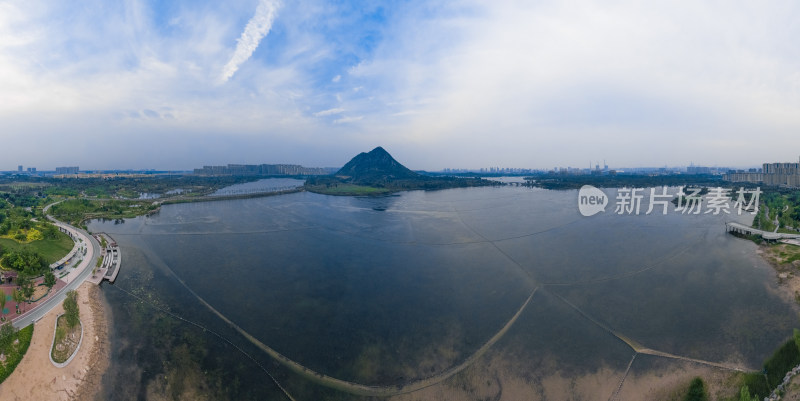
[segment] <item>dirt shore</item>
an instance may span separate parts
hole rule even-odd
[[[761,245],[757,250],[758,254],[772,266],[775,271],[779,284],[778,289],[781,296],[790,301],[800,302],[800,270],[800,261],[791,261],[786,256],[791,256],[799,249],[796,245],[782,244],[772,246]]]
[[[75,358],[65,368],[57,368],[50,361],[49,355],[57,315],[63,312],[63,307],[59,305],[36,323],[31,345],[23,359],[12,374],[0,386],[0,400],[91,400],[96,398],[101,386],[101,378],[109,363],[109,345],[107,319],[99,288],[92,283],[84,283],[78,289],[78,302],[80,306],[80,318],[84,328],[84,338]]]

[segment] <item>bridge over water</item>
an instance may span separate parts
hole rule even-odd
[[[772,232],[756,229],[740,223],[732,222],[728,222],[726,225],[726,231],[743,235],[752,235],[759,236],[768,241],[777,241],[785,239],[800,239],[800,234],[792,234]]]

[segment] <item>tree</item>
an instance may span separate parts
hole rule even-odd
[[[17,282],[19,289],[23,295],[25,299],[30,299],[33,295],[35,291],[33,281],[29,275],[24,272],[20,272],[17,278]]]
[[[70,290],[72,291],[67,292],[66,297],[63,303],[65,313],[65,317],[67,321],[67,325],[71,328],[78,324],[79,320],[79,312],[77,300],[77,292],[74,290]]]
[[[741,388],[739,401],[759,401],[758,397],[753,397],[751,398],[748,386],[746,385],[745,385]]]
[[[12,295],[13,300],[15,301],[17,305],[17,309],[19,309],[19,305],[21,305],[22,304],[24,299],[24,295],[20,289],[18,288],[19,289],[15,289]]]
[[[45,273],[44,276],[44,283],[48,288],[52,289],[56,282],[56,278],[52,271],[48,269]]]
[[[25,272],[30,275],[39,275],[50,265],[38,254],[25,249],[18,251],[12,251],[7,254],[4,260],[4,265],[20,272]]]
[[[58,239],[59,232],[57,228],[53,225],[48,223],[45,223],[44,227],[43,232],[45,238],[53,240]]]
[[[705,389],[705,385],[703,381],[700,377],[696,377],[690,382],[689,390],[687,394],[684,399],[686,401],[708,401],[708,395]]]
[[[13,336],[17,332],[10,322],[9,323],[0,325],[0,347],[9,345]]]

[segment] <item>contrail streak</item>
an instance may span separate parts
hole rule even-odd
[[[237,45],[234,54],[225,66],[223,67],[220,79],[223,83],[229,80],[236,72],[239,69],[240,65],[249,59],[258,46],[260,42],[267,34],[271,28],[278,9],[280,5],[279,1],[261,0],[254,15],[247,24],[241,36],[237,41]]]

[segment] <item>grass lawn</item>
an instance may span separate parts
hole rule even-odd
[[[12,239],[4,238],[0,238],[0,247],[9,250],[17,250],[28,249],[39,254],[49,263],[53,263],[64,257],[73,248],[74,244],[69,236],[59,231],[58,239],[52,240],[44,239],[31,242],[26,244],[20,243]]]
[[[0,353],[4,353],[7,359],[4,364],[0,363],[0,384],[12,373],[27,351],[31,341],[34,327],[33,325],[30,325],[25,328],[17,332],[8,339],[4,341],[0,342]]]

